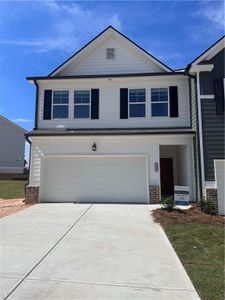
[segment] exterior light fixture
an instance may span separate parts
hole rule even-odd
[[[96,143],[94,142],[92,146],[92,151],[96,151],[97,149]]]
[[[159,170],[158,166],[158,162],[155,162],[154,164],[154,168],[155,172],[158,172],[158,168]]]

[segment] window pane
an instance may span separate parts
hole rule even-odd
[[[53,94],[53,103],[56,104],[68,104],[69,98],[69,91],[54,91]]]
[[[54,105],[53,108],[53,118],[68,118],[68,105]]]
[[[168,92],[167,88],[154,88],[152,89],[151,90],[151,101],[153,102],[168,101]]]
[[[90,91],[88,90],[79,90],[81,91],[77,90],[79,91],[74,91],[74,103],[79,103],[77,104],[85,103],[83,104],[87,103],[86,104],[90,102]]]
[[[74,118],[89,118],[89,105],[75,105],[74,108]]]
[[[168,116],[168,104],[166,103],[153,103],[152,106],[152,116]]]
[[[145,89],[130,89],[129,92],[129,102],[145,102]]]
[[[145,117],[145,104],[130,104],[130,117]]]

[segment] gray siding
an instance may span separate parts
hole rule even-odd
[[[24,161],[25,139],[25,131],[22,130],[5,120],[0,117],[0,172],[10,172],[14,173],[23,172]]]
[[[200,89],[201,95],[209,95],[214,94],[213,89],[213,79],[216,78],[224,78],[224,65],[225,49],[223,49],[215,56],[209,61],[206,62],[214,65],[214,66],[213,70],[210,72],[201,72],[200,75]]]
[[[205,176],[206,181],[215,181],[214,166],[214,159],[225,159],[224,142],[225,142],[224,137],[225,130],[224,129],[225,124],[224,119],[224,115],[216,115],[216,104],[215,99],[201,99],[202,113],[203,136],[204,154]]]

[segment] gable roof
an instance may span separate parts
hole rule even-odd
[[[1,119],[7,123],[14,126],[15,127],[23,132],[24,134],[28,132],[28,131],[23,128],[15,123],[11,121],[5,117],[1,115],[0,114],[0,119]]]
[[[134,47],[140,52],[141,52],[146,55],[147,55],[148,58],[165,71],[168,72],[173,72],[173,70],[169,67],[160,61],[148,52],[131,40],[116,29],[110,25],[93,39],[84,46],[54,70],[47,76],[49,77],[54,76],[59,72],[66,66],[71,62],[80,54],[89,48],[90,45],[96,42],[102,37],[108,33],[113,33],[113,34],[118,36],[123,39]]]
[[[190,65],[203,63],[203,60],[205,64],[207,64],[207,60],[209,60],[222,50],[225,46],[225,35],[223,35],[223,36],[201,54],[190,63]]]

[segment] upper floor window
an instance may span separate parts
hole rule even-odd
[[[53,108],[52,112],[53,116],[53,119],[68,118],[69,95],[69,91],[53,91]]]
[[[74,118],[89,118],[90,116],[90,90],[76,90],[78,91],[74,91]]]
[[[166,88],[152,88],[151,91],[151,108],[152,116],[168,116],[168,89]]]
[[[129,117],[145,117],[145,108],[146,96],[145,89],[129,89]]]

